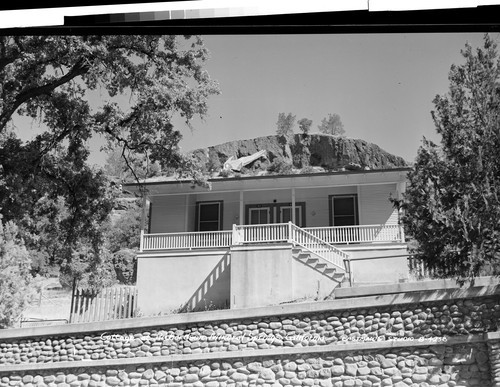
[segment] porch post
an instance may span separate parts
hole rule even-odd
[[[244,191],[240,190],[239,193],[239,225],[244,225]]]
[[[402,211],[400,208],[398,211],[398,220],[399,232],[400,242],[404,243],[405,241],[404,228],[402,223],[401,222]],[[406,183],[404,182],[399,182],[396,187],[397,199],[400,200],[402,199],[406,189]]]
[[[291,188],[292,202],[292,218],[291,216],[292,222],[293,224],[297,224],[296,221],[296,217],[295,204],[296,206],[295,199],[295,187],[293,187]]]
[[[147,196],[146,192],[143,192],[142,195],[142,202],[141,221],[141,230],[143,231],[145,230],[146,216],[147,200]]]
[[[185,197],[185,228],[184,232],[189,232],[189,195],[186,194]]]
[[[147,196],[146,192],[143,192],[142,199],[141,219],[140,232],[140,246],[139,250],[142,252],[143,251],[144,241],[144,236],[146,224],[146,210],[148,206],[147,205]]]

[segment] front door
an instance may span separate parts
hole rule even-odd
[[[279,207],[280,215],[280,223],[287,223],[293,219],[292,216],[292,206],[284,205]],[[297,226],[302,227],[302,206],[296,206],[295,209],[295,222]]]
[[[246,206],[246,224],[252,225],[259,224],[288,223],[287,222],[292,221],[292,207],[291,203],[267,203],[265,204],[252,204]],[[304,217],[305,213],[305,202],[299,202],[295,204],[296,225],[300,227],[305,227],[305,221]]]
[[[250,207],[248,210],[248,220],[249,220],[248,224],[254,225],[261,224],[267,224],[272,223],[271,211],[271,207],[269,206],[263,206],[261,207]]]

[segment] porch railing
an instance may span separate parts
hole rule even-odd
[[[345,271],[344,260],[349,260],[349,255],[305,230],[290,222],[288,223],[261,225],[233,225],[233,244],[237,245],[246,244],[277,242],[288,242],[296,244],[315,255],[330,262],[341,269]]]
[[[305,230],[314,235],[320,239],[332,244],[343,243],[343,244],[356,243],[389,242],[404,242],[404,232],[402,226],[398,225],[383,225],[342,226],[326,227],[306,227]]]
[[[287,223],[277,224],[247,225],[233,225],[233,230],[219,231],[168,233],[145,234],[141,231],[141,251],[156,250],[210,248],[222,248],[237,244],[246,243],[284,242],[289,240],[289,227]],[[301,228],[313,236],[329,244],[372,243],[377,242],[405,242],[403,228],[399,225],[363,225],[358,226],[315,227]]]
[[[232,231],[227,231],[192,232],[176,233],[146,234],[141,234],[141,251],[148,250],[177,249],[206,248],[229,247],[232,243]]]
[[[285,242],[289,240],[289,228],[287,223],[278,223],[276,224],[246,225],[233,225],[233,244],[235,245],[253,243],[282,242]]]
[[[295,244],[328,261],[344,271],[346,271],[345,262],[350,260],[350,255],[324,241],[304,229],[298,227],[290,222],[289,224],[290,236],[290,241]]]

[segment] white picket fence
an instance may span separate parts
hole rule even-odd
[[[85,289],[74,289],[72,299],[70,317],[70,323],[89,322],[112,320],[130,318],[135,317],[137,310],[137,289],[133,286],[120,286],[122,287],[105,288],[98,292]]]

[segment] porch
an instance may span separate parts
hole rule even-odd
[[[232,230],[165,233],[147,233],[141,232],[140,247],[140,252],[159,250],[185,250],[219,248],[226,248],[236,245],[289,242],[292,238],[292,232],[291,223],[248,225],[233,225]],[[397,224],[380,224],[378,225],[336,226],[326,227],[307,227],[301,228],[311,235],[329,244],[335,245],[399,243],[405,243],[404,231],[402,226]]]

